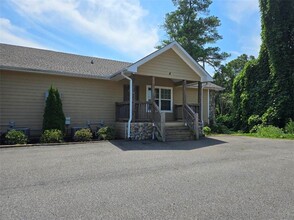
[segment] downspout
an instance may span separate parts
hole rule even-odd
[[[130,100],[129,109],[129,113],[128,128],[127,135],[128,133],[128,139],[131,139],[131,129],[132,113],[132,101],[133,103],[132,99],[133,87],[132,83],[133,85],[132,79],[124,74],[124,72],[121,72],[121,75],[128,80],[129,80],[130,84],[130,93],[129,102]]]

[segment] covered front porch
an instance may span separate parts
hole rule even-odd
[[[149,130],[146,133],[150,134],[150,123],[152,127],[153,138],[165,141],[167,136],[167,130],[171,125],[175,130],[175,125],[182,128],[184,126],[193,133],[193,139],[198,139],[201,133],[199,131],[203,124],[202,110],[203,104],[203,94],[202,83],[199,81],[172,79],[168,79],[160,77],[150,76],[145,76],[133,74],[129,76],[132,82],[132,88],[126,79],[121,81],[121,83],[123,90],[123,98],[122,102],[116,102],[115,105],[116,123],[131,122],[130,129],[131,131],[142,129]],[[195,89],[195,85],[200,89]]]

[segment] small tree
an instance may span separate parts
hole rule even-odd
[[[62,103],[61,100],[60,95],[57,89],[55,89],[51,86],[48,91],[48,96],[46,102],[46,106],[44,111],[43,120],[43,131],[53,129],[57,129],[63,132],[64,134],[65,128],[65,118],[62,107]]]

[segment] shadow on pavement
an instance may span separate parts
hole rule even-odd
[[[149,140],[143,141],[135,141],[117,140],[111,141],[109,142],[123,151],[127,151],[146,150],[192,150],[206,147],[210,147],[212,146],[226,143],[226,142],[218,140],[219,139],[205,137],[199,140],[191,141],[185,141],[165,142],[161,142]]]

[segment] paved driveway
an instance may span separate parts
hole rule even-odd
[[[294,219],[294,141],[261,139],[242,137],[220,136],[193,142],[158,143],[150,142],[102,142],[91,144],[80,144],[64,146],[54,146],[23,148],[0,149],[0,219],[153,219]]]

